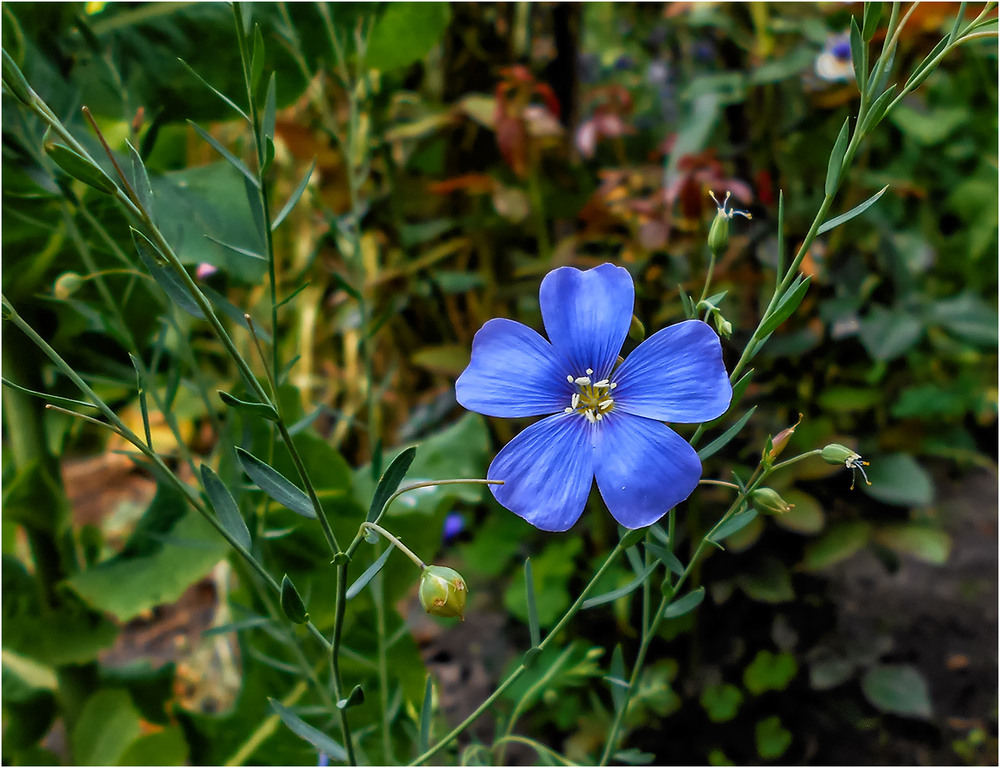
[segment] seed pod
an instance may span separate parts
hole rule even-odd
[[[448,567],[433,565],[425,568],[421,577],[419,589],[419,598],[422,605],[429,614],[450,618],[457,617],[464,621],[464,610],[468,593],[466,582],[458,572]]]
[[[782,499],[778,493],[772,489],[764,486],[753,491],[750,496],[755,508],[760,512],[766,514],[784,514],[794,507]]]

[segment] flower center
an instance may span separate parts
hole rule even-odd
[[[602,420],[606,414],[613,410],[614,401],[610,394],[617,384],[605,379],[598,381],[592,381],[593,369],[588,368],[585,375],[575,377],[567,374],[567,381],[576,386],[576,392],[572,394],[570,405],[564,409],[565,413],[577,413],[585,417],[592,425]]]

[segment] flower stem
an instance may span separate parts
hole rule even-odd
[[[439,752],[463,732],[496,702],[511,685],[529,668],[527,665],[528,659],[524,659],[521,663],[476,710],[437,743],[410,763],[411,766],[421,765]],[[619,542],[574,602],[552,630],[533,651],[542,652],[570,621],[582,607],[583,603],[605,572],[625,549]]]
[[[418,557],[395,536],[376,523],[364,522],[361,525],[361,532],[367,530],[371,530],[381,535],[413,561],[415,565],[423,571],[428,566]]]

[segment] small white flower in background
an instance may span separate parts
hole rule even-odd
[[[828,36],[824,44],[824,50],[817,58],[815,64],[815,73],[821,78],[828,81],[846,81],[854,78],[850,46],[850,36],[848,32]]]

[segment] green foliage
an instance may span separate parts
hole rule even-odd
[[[876,665],[867,671],[862,679],[862,688],[868,701],[882,711],[894,714],[918,718],[927,719],[931,717],[932,710],[927,682],[918,670],[908,665]]]
[[[727,722],[735,717],[744,698],[743,694],[739,688],[730,684],[723,684],[705,687],[699,700],[709,719],[714,723]]]
[[[792,742],[792,734],[782,726],[780,718],[776,716],[772,716],[757,722],[755,729],[756,749],[761,758],[768,760],[776,759],[785,753]]]
[[[785,652],[774,654],[766,650],[760,650],[744,671],[743,680],[744,685],[749,692],[755,695],[771,690],[783,690],[787,687],[798,672],[798,664],[792,655]]]

